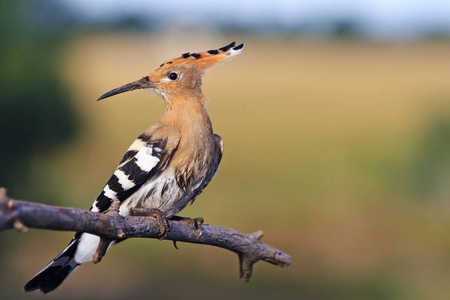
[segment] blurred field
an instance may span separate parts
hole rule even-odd
[[[204,246],[180,244],[177,252],[170,243],[151,240],[132,240],[113,248],[99,265],[84,265],[60,288],[45,299],[98,299],[99,289],[104,298],[117,299],[133,296],[160,299],[275,299],[444,299],[450,292],[450,206],[448,201],[450,194],[450,43],[436,42],[394,44],[238,37],[238,42],[246,42],[244,52],[232,61],[208,71],[204,81],[204,92],[210,100],[208,108],[215,130],[225,140],[225,154],[216,177],[194,205],[183,211],[182,215],[204,217],[207,223],[233,228],[242,232],[265,231],[263,241],[290,253],[294,262],[285,270],[261,262],[256,265],[251,283],[243,285],[238,278],[238,261],[234,254]],[[82,133],[75,142],[49,151],[34,161],[33,175],[36,185],[60,195],[58,204],[88,209],[131,142],[163,113],[163,105],[156,95],[134,91],[98,103],[94,100],[106,91],[142,77],[165,60],[188,51],[202,51],[227,44],[233,40],[206,36],[189,40],[142,35],[81,36],[67,46],[63,60],[64,75],[76,101],[75,106],[82,118]],[[11,243],[8,258],[2,258],[2,269],[10,275],[0,282],[1,297],[36,299],[40,294],[21,294],[21,286],[66,246],[72,234],[31,230],[26,236],[11,232],[2,233],[2,239]],[[11,191],[12,196],[20,197],[20,191]],[[43,202],[47,199],[26,199]]]

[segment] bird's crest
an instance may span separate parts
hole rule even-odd
[[[168,60],[163,63],[160,67],[167,65],[180,65],[186,63],[194,64],[200,69],[206,69],[216,64],[221,63],[240,53],[244,47],[243,43],[235,47],[235,41],[227,45],[218,49],[210,50],[203,52],[192,53],[188,52],[183,54],[179,57]]]
[[[204,70],[216,64],[221,63],[235,56],[241,52],[244,46],[243,43],[237,46],[234,42],[215,50],[209,50],[205,52],[193,53],[185,53],[178,57],[166,61],[150,73],[150,75],[110,91],[100,96],[97,100],[104,99],[125,92],[140,89],[146,89],[154,91],[163,97],[167,103],[168,100],[167,95],[186,95],[187,91],[193,90],[196,86],[196,91],[201,93],[200,87],[203,73]],[[203,96],[199,94],[197,99],[204,100]]]

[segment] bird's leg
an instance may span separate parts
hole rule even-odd
[[[111,203],[108,209],[103,212],[103,214],[111,215],[115,215],[119,213],[119,208],[121,203],[118,198],[114,198]]]
[[[193,218],[177,216],[172,216],[170,219],[170,220],[179,221],[183,222],[193,227],[197,230],[198,234],[198,237],[200,237],[202,233],[202,230],[201,225],[203,224],[204,220],[202,217]]]
[[[159,230],[160,232],[159,236],[159,240],[163,240],[167,235],[167,232],[171,230],[171,225],[161,210],[153,208],[149,208],[135,207],[136,208],[131,208],[130,213],[130,215],[135,216],[150,216],[156,219],[157,222],[159,226]]]

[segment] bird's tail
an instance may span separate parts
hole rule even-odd
[[[52,291],[62,284],[67,277],[81,265],[75,262],[75,253],[77,249],[79,241],[79,239],[76,235],[75,237],[64,251],[60,254],[42,270],[29,281],[24,287],[24,291],[27,292],[33,291],[39,289],[45,294]]]

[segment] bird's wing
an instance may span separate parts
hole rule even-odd
[[[194,203],[195,200],[200,194],[203,190],[207,186],[214,176],[217,170],[221,160],[223,153],[223,142],[222,138],[218,135],[214,134],[214,156],[211,167],[206,170],[203,174],[205,174],[204,181],[196,183],[190,194],[190,204]],[[196,177],[191,177],[184,172],[180,172],[177,179],[177,183],[182,189],[186,190],[186,187],[189,186],[188,180],[189,181]]]
[[[223,155],[223,140],[219,135],[215,134],[214,133],[215,149],[215,154],[212,168],[211,169],[207,176],[207,178],[203,187],[203,189],[207,186],[214,176],[218,168]]]
[[[116,198],[121,202],[125,200],[151,178],[160,174],[166,168],[178,146],[180,138],[180,133],[171,127],[161,127],[149,133],[145,133],[138,137],[125,154],[116,170],[109,180],[91,208],[91,211],[102,212],[108,209],[113,199]]]

